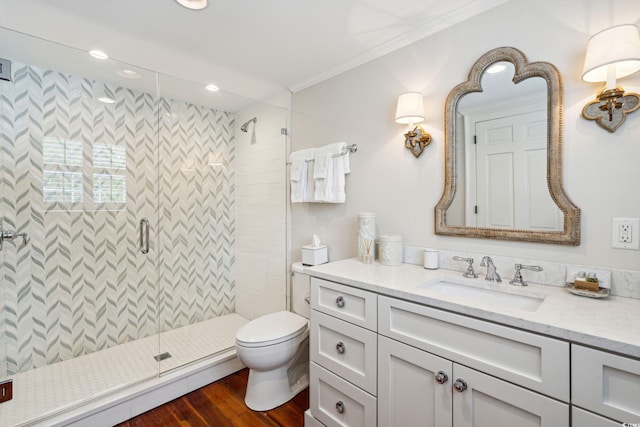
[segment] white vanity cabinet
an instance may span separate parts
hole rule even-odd
[[[429,427],[452,426],[459,427],[496,426],[532,426],[565,427],[569,425],[568,405],[515,385],[393,340],[379,336],[379,366],[378,427],[420,426]]]
[[[640,425],[640,360],[630,358],[574,344],[571,349],[572,355],[572,397],[574,426],[596,427],[626,423]],[[581,410],[582,408],[617,421],[614,423],[595,415]],[[579,424],[575,422],[576,418],[590,420]]]
[[[411,425],[468,427],[475,426],[528,426],[569,427],[569,377],[569,344],[564,342],[399,300],[381,296],[378,300],[379,313],[378,426],[406,426]],[[546,396],[537,392],[544,389]]]
[[[310,375],[310,412],[314,419],[304,423],[310,426],[315,420],[327,426],[371,427],[376,425],[377,399],[377,294],[315,278],[311,278],[311,291],[310,354],[311,358]]]

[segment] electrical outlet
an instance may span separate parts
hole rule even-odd
[[[612,227],[611,244],[612,248],[631,249],[640,250],[640,218],[612,218]]]
[[[0,382],[0,403],[7,401],[12,399],[12,380],[7,380],[3,382]]]

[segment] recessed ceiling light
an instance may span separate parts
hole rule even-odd
[[[91,56],[97,59],[105,60],[109,58],[109,57],[105,52],[98,50],[90,50],[89,53]]]
[[[137,72],[129,69],[122,69],[115,72],[120,76],[129,79],[138,79],[142,76]]]
[[[199,10],[205,8],[207,5],[207,1],[209,0],[176,0],[179,4],[187,8],[195,10]]]
[[[111,104],[115,103],[115,100],[111,98],[104,96],[103,97],[99,97],[98,100],[99,101],[106,104]]]
[[[505,70],[506,69],[506,65],[501,63],[496,63],[489,67],[486,71],[491,74],[498,73]]]
[[[219,91],[219,89],[216,85],[212,84],[210,84],[205,87],[205,88],[210,91],[213,92]]]

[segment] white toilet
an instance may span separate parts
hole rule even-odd
[[[239,359],[250,369],[245,399],[246,405],[253,410],[260,411],[270,410],[288,401],[309,385],[309,327],[310,307],[309,303],[310,281],[309,276],[304,274],[302,263],[295,263],[292,268],[293,272],[291,299],[294,312],[282,311],[265,315],[251,321],[236,332],[236,348]]]

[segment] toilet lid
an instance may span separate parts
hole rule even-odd
[[[239,329],[236,334],[236,342],[240,345],[252,347],[276,344],[287,340],[301,333],[307,326],[307,319],[297,314],[287,311],[282,311],[265,315],[251,321],[247,324]]]

